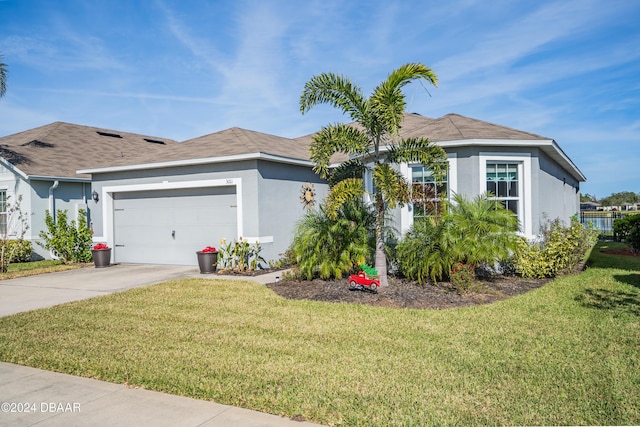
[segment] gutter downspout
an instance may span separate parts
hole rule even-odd
[[[56,216],[54,208],[54,190],[58,188],[59,184],[59,182],[57,179],[49,189],[49,211],[55,223],[56,217]]]
[[[59,185],[59,181],[55,180],[53,184],[49,189],[49,211],[54,221],[54,223],[56,222],[56,218],[54,198],[54,193],[55,189],[57,189]],[[53,260],[59,258],[52,252],[54,251],[50,251],[50,254]]]

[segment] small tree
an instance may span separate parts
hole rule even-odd
[[[92,258],[91,252],[92,232],[87,225],[86,212],[80,208],[77,226],[74,220],[68,223],[67,210],[59,210],[56,212],[57,218],[55,221],[47,209],[45,221],[48,231],[41,231],[39,235],[44,241],[44,243],[37,243],[44,248],[51,251],[65,263],[82,262],[89,262]]]
[[[5,203],[5,210],[4,217],[0,219],[1,224],[0,229],[0,272],[7,272],[9,264],[14,260],[19,250],[24,247],[24,236],[29,228],[28,219],[28,215],[22,212],[20,204],[22,200],[22,196],[18,196],[16,202],[12,204],[9,201],[11,196],[7,196]],[[16,237],[10,239],[10,236]]]
[[[409,201],[409,185],[401,174],[392,167],[393,163],[412,162],[421,163],[430,169],[439,182],[445,173],[448,164],[445,151],[439,146],[425,138],[400,138],[399,133],[406,106],[405,96],[402,90],[409,83],[418,80],[435,86],[438,78],[431,69],[420,63],[408,63],[391,72],[386,79],[377,86],[369,97],[365,97],[361,89],[346,77],[330,73],[322,73],[311,78],[305,85],[300,98],[300,110],[304,114],[318,104],[328,104],[340,110],[359,125],[355,126],[340,124],[331,124],[324,127],[314,136],[310,147],[311,161],[315,164],[314,171],[324,178],[328,178],[332,155],[339,153],[355,156],[363,162],[370,161],[374,186],[372,197],[375,202],[376,224],[376,240],[375,267],[379,273],[381,287],[387,286],[387,261],[385,251],[385,221],[387,212],[397,206],[402,206]],[[360,199],[365,193],[363,176],[343,180],[331,187],[325,206],[326,213],[329,218],[336,219],[340,208],[346,202]]]

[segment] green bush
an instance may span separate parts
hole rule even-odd
[[[351,202],[345,204],[340,210],[336,219],[331,219],[327,216],[325,206],[321,205],[318,210],[307,213],[303,219],[298,223],[291,249],[297,263],[298,268],[302,276],[309,280],[316,276],[325,279],[334,277],[339,278],[355,270],[368,259],[372,258],[375,245],[374,229],[375,219],[373,212],[360,202]]]
[[[491,265],[506,258],[516,249],[517,239],[515,235],[518,225],[517,218],[497,201],[491,199],[486,195],[481,195],[471,200],[457,194],[447,213],[438,222],[433,218],[417,221],[397,246],[398,263],[403,275],[424,285],[429,278],[435,282],[448,279],[455,263],[462,263],[474,268],[483,265]]]
[[[467,292],[473,290],[476,283],[475,278],[475,269],[471,266],[461,263],[456,263],[449,274],[451,283],[457,290],[461,293]]]
[[[8,240],[6,243],[7,247],[6,249],[7,253],[12,254],[11,258],[8,263],[21,262],[27,262],[31,261],[32,251],[32,242],[27,240],[21,239],[15,240]]]
[[[56,212],[57,220],[54,220],[49,211],[46,211],[46,215],[45,222],[47,226],[47,231],[41,231],[39,235],[44,241],[44,243],[37,242],[39,245],[46,249],[51,251],[65,263],[82,262],[89,262],[92,258],[91,250],[92,236],[92,232],[87,225],[86,212],[82,209],[78,211],[78,222],[76,226],[75,221],[68,222],[67,214],[67,210],[59,210]]]
[[[616,219],[613,225],[614,232],[618,238],[628,244],[634,253],[640,253],[640,214],[628,214],[622,218]]]
[[[5,203],[5,212],[3,217],[4,225],[0,238],[0,272],[7,272],[10,263],[21,260],[30,260],[31,256],[31,246],[30,242],[25,242],[23,238],[29,228],[29,223],[28,216],[21,208],[22,195],[17,198],[15,203],[10,202],[10,196],[7,196]]]
[[[582,261],[585,255],[595,244],[597,240],[598,232],[591,223],[584,227],[574,215],[569,226],[564,226],[562,222],[558,219],[549,222],[543,226],[540,240],[536,242],[529,242],[524,239],[520,240],[514,259],[517,272],[524,277],[534,277],[538,278],[553,277],[569,271]]]

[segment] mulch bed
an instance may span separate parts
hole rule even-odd
[[[601,252],[603,253],[615,255],[629,256],[638,257],[640,256],[640,253],[633,253],[630,248],[621,248],[623,249],[607,250],[602,250]]]
[[[287,299],[323,301],[327,302],[363,304],[383,307],[425,309],[445,309],[491,303],[524,293],[543,286],[551,279],[525,279],[514,276],[500,276],[478,282],[478,289],[474,291],[460,293],[449,283],[444,282],[437,285],[429,284],[422,286],[400,278],[389,276],[389,287],[380,288],[377,293],[350,290],[346,278],[339,280],[283,281],[266,285],[276,293]]]

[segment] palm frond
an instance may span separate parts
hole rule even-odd
[[[361,89],[355,85],[346,77],[330,73],[323,73],[313,77],[306,82],[300,97],[300,110],[303,115],[314,106],[320,104],[328,104],[340,109],[345,113],[350,115],[354,120],[358,120],[368,108],[368,104],[362,93]]]
[[[335,186],[339,182],[351,178],[362,178],[367,168],[360,159],[352,159],[347,161],[340,164],[337,168],[333,169],[329,177],[329,186],[331,187]]]
[[[447,156],[445,151],[438,145],[425,138],[417,138],[406,138],[395,144],[390,145],[386,158],[388,162],[393,163],[412,162],[422,164],[430,170],[437,182],[440,182],[446,174],[448,167]]]
[[[326,200],[326,212],[328,217],[332,219],[336,218],[340,209],[346,202],[353,201],[360,199],[364,193],[363,178],[350,178],[341,181],[331,188]]]
[[[388,164],[376,164],[374,170],[373,177],[376,188],[382,195],[389,208],[394,209],[398,204],[402,206],[409,201],[409,186],[402,174],[394,169]]]
[[[4,96],[6,92],[7,67],[7,65],[6,64],[2,62],[2,55],[0,55],[0,97]]]
[[[401,125],[406,104],[404,95],[401,90],[405,85],[413,81],[422,79],[436,87],[438,80],[432,69],[420,63],[408,63],[398,68],[390,73],[386,80],[376,87],[370,98],[370,102],[372,111],[390,135],[396,135]]]
[[[352,126],[341,124],[336,124],[323,127],[318,133],[314,135],[309,151],[311,155],[311,161],[315,163],[314,171],[324,178],[328,177],[328,169],[331,157],[336,153],[355,154],[361,154],[367,151],[369,142],[366,134]]]

